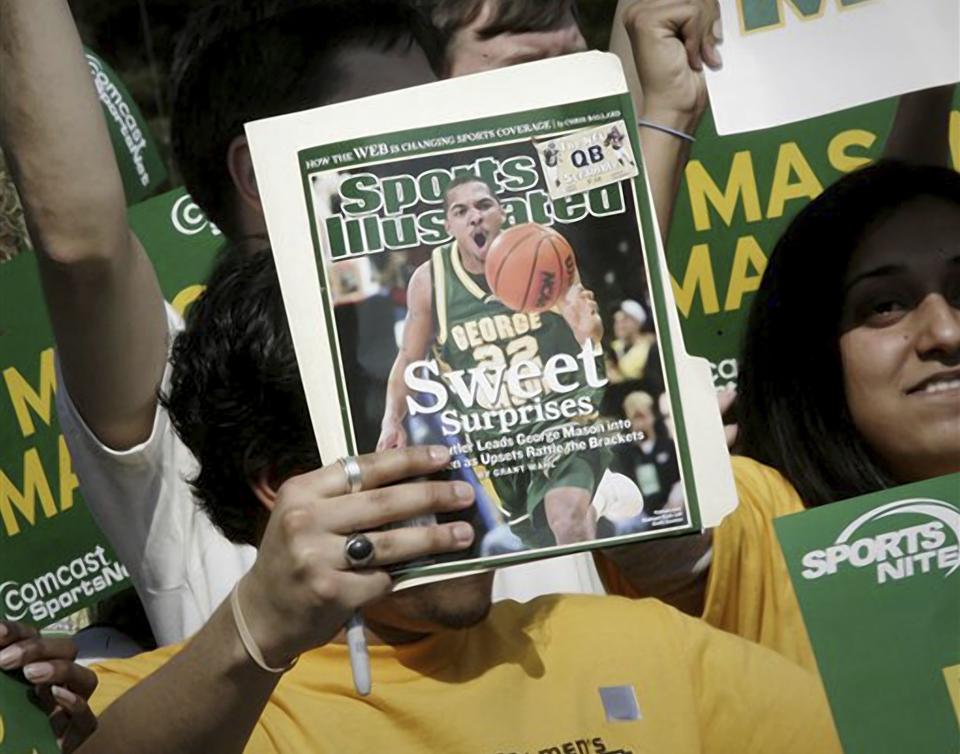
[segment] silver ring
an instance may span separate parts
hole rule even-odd
[[[360,492],[362,488],[362,472],[358,462],[355,456],[345,456],[339,459],[339,461],[346,475],[347,486],[349,494],[354,494]]]
[[[349,567],[354,569],[366,567],[373,560],[375,553],[374,545],[370,539],[363,533],[354,533],[346,539],[344,547],[344,555]]]

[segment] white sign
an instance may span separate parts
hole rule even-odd
[[[909,92],[960,80],[960,2],[956,0],[720,0],[724,37],[722,48],[723,68],[717,72],[707,72],[707,83],[718,134],[727,134],[766,128],[809,118]]]

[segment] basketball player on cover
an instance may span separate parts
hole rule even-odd
[[[491,245],[501,231],[504,215],[494,190],[478,176],[466,175],[454,179],[445,190],[445,226],[454,241],[434,250],[431,260],[417,268],[408,285],[408,310],[401,346],[389,377],[385,411],[377,450],[406,446],[407,439],[404,427],[409,390],[403,377],[408,364],[424,359],[430,350],[442,367],[451,370],[508,364],[521,360],[546,360],[558,353],[578,354],[588,339],[598,345],[604,331],[593,294],[576,281],[553,309],[537,314],[512,311],[491,294],[484,275],[484,263]],[[611,457],[605,449],[566,455],[550,468],[484,479],[484,486],[506,517],[512,532],[528,547],[573,543],[596,538],[596,519],[590,502]],[[560,426],[563,420],[523,426],[526,434]],[[471,433],[471,439],[500,439],[499,433]],[[491,327],[495,317],[501,327]],[[563,397],[581,395],[580,390]]]
[[[560,181],[558,175],[559,151],[555,143],[551,141],[547,145],[543,152],[543,163],[547,179],[555,184],[555,187],[560,188]]]

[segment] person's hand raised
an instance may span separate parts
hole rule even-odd
[[[331,641],[356,609],[391,592],[392,580],[383,567],[428,555],[465,549],[474,541],[473,527],[465,522],[411,526],[375,531],[381,527],[432,514],[461,511],[474,503],[474,490],[467,482],[425,481],[393,483],[438,472],[449,463],[449,452],[444,446],[422,446],[380,452],[357,457],[364,491],[351,493],[343,464],[337,463],[288,479],[276,493],[275,504],[260,545],[257,562],[240,583],[238,597],[251,632],[266,661],[273,667],[285,666],[301,653]],[[347,538],[363,531],[373,546],[373,556],[363,568],[352,567],[346,556]]]
[[[693,132],[706,105],[707,95],[703,72],[704,64],[713,69],[719,68],[722,63],[717,47],[722,40],[719,8],[716,0],[638,0],[624,11],[623,19],[631,44],[643,95],[644,118],[658,124]]]

